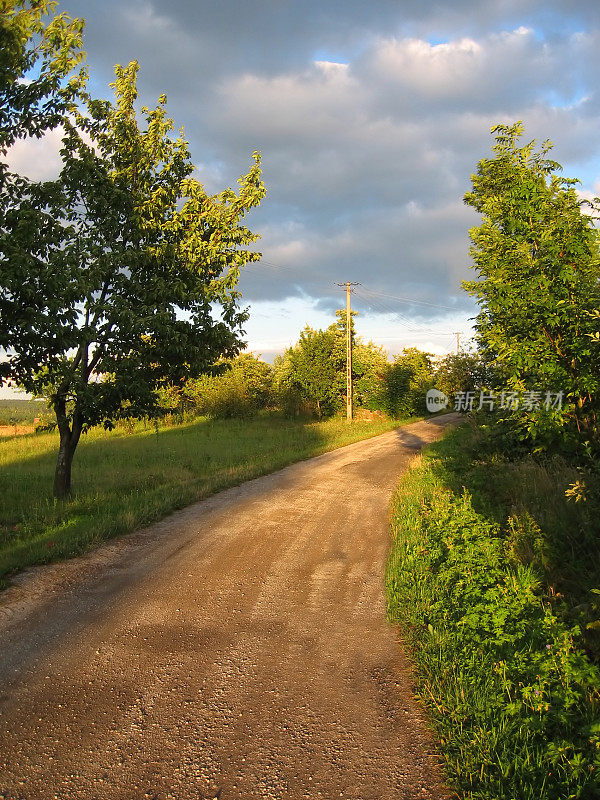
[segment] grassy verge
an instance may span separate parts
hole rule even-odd
[[[421,464],[405,476],[394,501],[393,526],[395,537],[386,577],[390,617],[401,624],[413,655],[419,696],[429,709],[445,762],[448,779],[460,797],[484,800],[550,800],[600,797],[600,678],[594,634],[598,611],[591,589],[600,585],[599,497],[591,491],[586,502],[572,503],[564,496],[565,488],[577,478],[577,471],[557,459],[542,464],[526,458],[516,462],[488,450],[485,431],[464,425],[428,450]]]
[[[286,465],[398,427],[398,420],[358,421],[350,426],[338,418],[310,424],[268,417],[249,420],[211,421],[205,419],[177,426],[145,429],[141,423],[107,433],[100,429],[91,430],[82,440],[76,453],[73,468],[73,498],[66,502],[54,502],[50,496],[58,442],[57,433],[36,434],[0,441],[0,588],[5,585],[10,574],[25,567],[79,554],[110,537],[126,533],[219,490],[276,470]]]

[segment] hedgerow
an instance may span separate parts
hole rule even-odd
[[[521,563],[515,554],[514,530],[520,523],[515,516],[506,528],[474,508],[468,491],[453,492],[440,460],[430,454],[421,465],[405,476],[393,504],[394,542],[387,572],[389,616],[401,625],[414,661],[418,695],[428,707],[445,762],[449,784],[464,798],[495,800],[554,800],[565,798],[596,798],[600,796],[600,671],[584,650],[580,627],[565,610],[560,596],[549,597],[534,563]]]

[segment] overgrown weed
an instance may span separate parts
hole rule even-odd
[[[574,503],[564,495],[576,468],[558,457],[538,461],[526,455],[511,461],[509,454],[489,448],[486,429],[465,425],[431,447],[420,467],[405,474],[393,505],[394,542],[386,575],[390,617],[402,624],[414,658],[420,696],[431,712],[451,783],[465,799],[552,800],[559,798],[597,798],[600,794],[600,675],[594,618],[599,613],[593,588],[599,585],[600,511],[597,494],[588,492],[586,502]]]

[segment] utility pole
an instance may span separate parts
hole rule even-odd
[[[346,282],[346,287],[346,401],[347,421],[351,423],[353,416],[353,408],[352,397],[353,393],[352,374],[352,349],[351,326],[351,292],[350,283]]]
[[[456,350],[457,354],[459,354],[460,346],[460,332],[456,332]]]
[[[346,292],[346,403],[347,421],[351,422],[353,418],[353,393],[352,370],[352,347],[351,324],[351,287],[359,283],[345,282]],[[345,284],[337,284],[342,287]]]

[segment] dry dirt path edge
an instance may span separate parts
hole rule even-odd
[[[178,512],[151,527],[104,546],[86,557],[26,572],[0,600],[0,797],[9,800],[123,800],[149,798],[160,800],[351,798],[355,800],[431,800],[445,797],[429,732],[411,693],[410,674],[391,624],[386,623],[382,576],[389,545],[388,503],[397,480],[417,451],[457,420],[453,414],[403,427],[289,467],[228,490]]]

